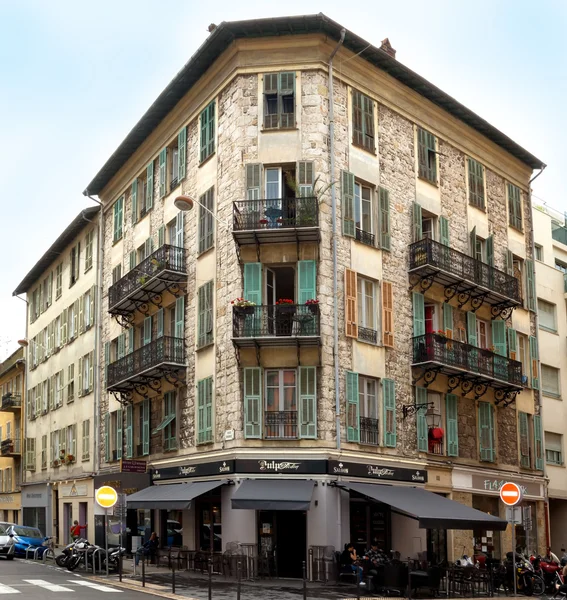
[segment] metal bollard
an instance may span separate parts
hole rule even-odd
[[[174,594],[176,593],[175,578],[175,567],[172,563],[172,593]]]
[[[242,569],[242,565],[240,560],[238,560],[237,565],[237,600],[240,600],[241,596],[241,583]]]
[[[306,561],[303,561],[302,565],[303,571],[303,600],[307,600],[307,576]]]
[[[212,577],[213,563],[212,558],[209,557],[208,562],[208,600],[212,600]]]
[[[120,551],[119,558],[119,581],[122,582],[122,576],[123,560],[122,551]]]
[[[142,587],[145,587],[145,557],[142,557]]]

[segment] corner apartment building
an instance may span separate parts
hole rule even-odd
[[[537,288],[539,343],[541,366],[541,380],[543,407],[543,422],[546,466],[546,474],[549,479],[548,489],[551,542],[554,551],[558,552],[567,547],[567,480],[565,470],[565,425],[567,421],[567,411],[562,400],[567,386],[567,308],[566,304],[567,282],[567,224],[564,214],[538,203],[534,205],[533,210]]]
[[[27,392],[24,415],[25,449],[22,507],[25,525],[38,526],[46,535],[55,535],[59,544],[68,544],[70,527],[75,519],[86,526],[85,535],[94,540],[94,482],[97,415],[98,362],[96,357],[98,289],[98,247],[99,207],[83,209],[38,261],[14,291],[14,295],[27,294],[27,336],[26,384]]]
[[[509,478],[524,486],[532,514],[531,529],[518,528],[519,543],[545,546],[543,476],[529,178],[543,163],[400,62],[386,40],[379,49],[347,31],[341,46],[341,26],[323,15],[220,24],[164,91],[84,191],[99,196],[104,206],[104,256],[102,322],[107,394],[101,398],[103,463],[110,479],[120,482],[120,457],[144,459],[151,470],[152,484],[128,499],[130,528],[157,530],[166,542],[221,552],[234,540],[269,558],[280,576],[298,576],[309,546],[341,546],[351,538],[361,549],[373,540],[408,557],[424,551],[441,558],[484,552],[501,557],[512,543],[498,501],[499,486]],[[419,511],[426,490],[447,498],[438,500],[443,515],[428,520]],[[180,212],[174,202],[181,194],[194,200],[194,211]],[[330,86],[328,62],[334,50],[334,84]],[[336,236],[333,232],[333,201],[337,203]],[[458,505],[462,517],[448,518]]]
[[[0,364],[0,518],[2,522],[22,523],[21,504],[22,451],[23,429],[22,412],[25,400],[24,382],[25,378],[25,361],[23,348],[19,348]]]

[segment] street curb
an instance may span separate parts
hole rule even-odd
[[[179,600],[181,595],[165,591],[168,588],[154,584],[146,583],[146,587],[142,587],[141,582],[122,582],[106,579],[108,578],[93,576],[89,576],[84,578],[103,584],[110,585],[117,587],[149,594],[156,596],[173,600]],[[193,598],[186,596],[181,596],[189,600],[198,600],[197,598]]]

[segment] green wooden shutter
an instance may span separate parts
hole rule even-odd
[[[447,337],[453,338],[453,330],[454,326],[453,317],[453,307],[447,303],[443,303],[443,327],[446,333]]]
[[[167,190],[166,185],[166,176],[167,154],[167,148],[163,148],[159,154],[159,193],[160,197],[165,196]]]
[[[142,345],[146,345],[151,343],[152,339],[152,317],[146,317],[143,322],[143,340]]]
[[[526,270],[527,296],[527,306],[530,311],[536,312],[536,294],[535,283],[534,262],[531,260],[525,260]]]
[[[506,332],[506,325],[505,321],[500,319],[492,320],[492,342],[495,349],[495,353],[503,356],[507,356],[507,346],[506,341],[507,337]]]
[[[543,470],[543,451],[544,453],[543,444],[543,435],[542,430],[541,415],[534,415],[533,421],[534,433],[535,457],[535,468],[538,470]]]
[[[104,442],[105,462],[110,462],[111,458],[110,451],[110,413],[106,412],[104,416],[105,428]]]
[[[427,452],[428,448],[428,428],[426,418],[427,406],[427,389],[415,386],[415,401],[416,405],[426,405],[421,408],[417,409],[416,415],[417,427],[417,440],[418,450],[422,452]]]
[[[258,305],[262,304],[262,263],[244,263],[244,298]]]
[[[419,128],[417,129],[418,147],[418,173],[420,177],[427,177],[428,173],[427,147],[426,136],[427,134],[425,130]]]
[[[473,346],[477,346],[477,336],[476,317],[476,313],[470,311],[466,313],[467,315],[467,336],[468,344]]]
[[[126,409],[126,458],[133,458],[133,408],[132,404],[129,404]]]
[[[459,453],[458,440],[458,397],[453,394],[446,394],[446,429],[447,451],[447,455],[450,456],[458,457]]]
[[[200,161],[202,162],[214,152],[215,140],[215,102],[214,100],[201,112],[200,150]]]
[[[178,180],[180,181],[184,179],[186,175],[186,146],[187,128],[183,127],[180,131],[178,135]]]
[[[514,272],[513,263],[513,252],[507,249],[506,252],[506,263],[505,267],[506,269],[506,273],[513,276]]]
[[[212,441],[212,377],[198,381],[197,388],[197,443],[206,443]]]
[[[355,184],[354,175],[351,173],[343,170],[341,174],[342,211],[343,229],[343,234],[346,236],[355,237],[355,223],[354,218],[355,214],[354,207],[354,190]]]
[[[298,186],[297,191],[299,198],[308,198],[314,195],[313,189],[314,179],[314,165],[313,161],[298,161],[297,166],[297,174],[298,172],[297,183]]]
[[[108,379],[108,366],[110,363],[110,342],[105,342],[104,350],[105,368],[104,372],[105,381],[105,385]]]
[[[517,360],[517,334],[516,330],[512,328],[507,328],[508,340],[508,346],[509,358],[514,359],[512,360]]]
[[[184,296],[180,296],[176,301],[175,308],[175,337],[180,339],[184,339]]]
[[[80,357],[78,361],[78,391],[77,395],[80,397],[84,396],[83,395],[83,357]]]
[[[422,239],[423,235],[422,230],[422,207],[416,202],[414,202],[412,208],[412,239],[414,243]]]
[[[209,281],[198,289],[198,326],[197,347],[201,347],[212,342],[213,340],[213,320],[212,316],[213,308],[213,282]]]
[[[246,165],[246,180],[247,200],[259,200],[261,192],[261,173],[262,165],[257,163]],[[256,203],[252,203],[250,210],[258,210]]]
[[[130,271],[134,269],[136,266],[136,251],[131,251],[129,255],[129,269]]]
[[[171,244],[172,244],[179,248],[184,248],[184,214],[181,210],[176,216],[175,236],[175,240],[170,240]]]
[[[156,315],[157,325],[157,332],[156,337],[158,338],[163,337],[164,333],[164,309],[162,308],[157,311]]]
[[[134,350],[135,331],[134,327],[130,327],[127,331],[128,341],[128,353],[131,354]]]
[[[384,445],[387,447],[396,447],[397,442],[396,423],[396,404],[395,381],[391,379],[382,379],[383,389],[384,426]]]
[[[142,449],[143,455],[148,455],[150,450],[150,398],[144,398],[142,406]]]
[[[165,243],[165,226],[163,225],[159,228],[158,233],[158,247],[162,247]]]
[[[154,162],[153,160],[147,165],[146,172],[147,177],[146,182],[146,196],[145,194],[146,211],[152,208],[153,204],[154,188]]]
[[[347,441],[352,442],[360,442],[360,426],[359,403],[359,386],[358,373],[346,371],[346,389],[347,411]]]
[[[495,236],[491,235],[486,239],[486,263],[491,266],[494,266],[494,237]]]
[[[391,251],[391,236],[390,213],[390,208],[389,191],[383,187],[379,187],[379,200],[380,208],[379,206],[380,224],[380,247],[385,250]]]
[[[118,408],[117,412],[116,423],[117,421],[116,442],[116,456],[117,460],[122,459],[123,449],[123,410]]]
[[[303,260],[297,262],[298,274],[298,304],[305,304],[308,300],[317,298],[316,291],[316,261],[312,260]]]
[[[538,342],[537,338],[533,336],[530,336],[529,341],[530,352],[531,366],[532,388],[539,389],[539,370],[538,363],[539,359]]]
[[[439,219],[440,243],[446,246],[450,246],[450,240],[449,223],[447,217],[440,216]]]
[[[424,295],[417,292],[412,292],[413,306],[413,336],[416,337],[420,336],[425,335],[425,318]]]
[[[520,411],[518,414],[519,426],[520,448],[520,465],[525,468],[530,468],[529,434],[528,421],[528,414]]]
[[[262,370],[258,367],[244,368],[244,435],[246,439],[260,439],[262,436]]]
[[[480,461],[494,462],[494,439],[493,416],[493,408],[491,404],[487,402],[479,402],[478,408],[479,420]]]
[[[137,178],[132,181],[131,187],[131,195],[132,217],[132,224],[136,223],[138,219],[138,180]]]
[[[316,367],[299,367],[299,437],[306,439],[317,439],[317,423],[316,376]]]
[[[476,225],[471,231],[469,235],[470,247],[470,255],[474,258],[476,259],[476,229]]]
[[[117,339],[117,358],[119,359],[125,356],[125,336],[124,334],[120,334]]]

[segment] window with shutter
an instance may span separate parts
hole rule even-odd
[[[538,341],[536,337],[530,336],[529,339],[530,359],[531,365],[531,380],[532,388],[539,389],[539,360]]]
[[[317,371],[316,367],[299,367],[299,437],[306,439],[317,439],[317,397],[316,393],[317,387]]]
[[[546,463],[552,465],[559,466],[563,466],[563,453],[562,449],[563,435],[556,433],[545,431],[545,447]]]
[[[316,288],[317,280],[317,276],[316,261],[310,260],[302,260],[297,262],[298,294],[298,300],[299,304],[304,304],[309,300],[317,298]]]
[[[197,444],[209,443],[213,441],[213,399],[212,395],[213,381],[212,376],[202,380],[197,383]]]
[[[531,260],[526,260],[525,263],[526,276],[527,298],[527,306],[529,311],[536,312],[537,308],[536,301],[537,297],[536,294],[535,281],[534,262]]]
[[[424,129],[418,128],[418,173],[419,177],[437,185],[437,158],[436,139],[434,135]]]
[[[535,464],[535,468],[538,470],[543,470],[543,436],[541,420],[541,415],[534,415],[533,421],[534,435]]]
[[[82,422],[82,460],[88,460],[90,457],[90,420],[86,420]]]
[[[446,409],[445,413],[446,417],[446,425],[447,455],[450,456],[458,457],[459,453],[458,432],[458,397],[453,394],[446,394]]]
[[[393,312],[393,284],[390,282],[382,281],[382,317],[383,339],[383,345],[387,347],[394,347],[394,335]]]
[[[420,241],[423,237],[423,226],[422,207],[418,203],[414,202],[412,206],[412,238],[413,242]]]
[[[347,419],[347,441],[352,442],[360,442],[360,421],[359,398],[359,377],[357,372],[346,371],[346,391],[347,409],[346,413]]]
[[[412,292],[413,314],[413,338],[425,335],[425,299],[423,294],[416,292]]]
[[[248,439],[260,439],[262,436],[262,370],[258,367],[253,367],[249,368],[244,368],[243,372],[244,384],[244,436]]]
[[[390,216],[390,206],[389,191],[382,187],[378,187],[379,205],[379,215],[380,219],[379,236],[379,246],[384,250],[391,251],[391,239]]]
[[[123,230],[123,214],[124,196],[121,196],[115,203],[113,209],[113,242],[115,243],[122,238]],[[76,260],[78,266],[79,257],[77,255]]]
[[[110,462],[111,458],[111,453],[110,449],[111,445],[110,418],[110,413],[106,412],[104,416],[104,421],[105,425],[104,432],[104,453],[105,459],[104,457],[105,462]]]
[[[527,413],[523,412],[518,412],[520,447],[520,465],[524,468],[531,468],[531,454],[530,449],[529,428],[528,421],[529,417]]]
[[[383,400],[384,420],[384,445],[387,447],[391,447],[395,448],[397,443],[396,403],[395,382],[391,379],[383,379],[382,382]]]
[[[133,407],[130,403],[126,408],[126,458],[133,458]]]
[[[374,114],[374,102],[369,98],[360,92],[353,90],[352,98],[353,104],[353,144],[361,147],[375,153]]]
[[[426,417],[428,400],[427,395],[427,389],[415,386],[415,405],[421,407],[417,409],[416,415],[417,435],[417,443],[418,451],[424,452],[428,452],[428,429]]]
[[[487,402],[479,402],[478,405],[479,431],[479,438],[480,460],[488,462],[494,462],[495,458],[494,428],[493,417],[493,405]]]
[[[264,74],[264,129],[291,128],[295,127],[295,72]]]
[[[116,460],[122,459],[123,449],[123,409],[118,409],[116,412],[116,442],[115,440],[116,448]]]
[[[200,205],[199,208],[198,235],[198,253],[200,254],[213,247],[214,241],[214,219],[213,215],[214,207],[214,187],[211,187],[208,191],[199,198]]]
[[[132,181],[131,188],[131,220],[132,224],[136,224],[138,220],[139,209],[138,208],[138,179],[136,178]]]
[[[522,232],[522,218],[521,195],[520,189],[514,185],[509,183],[507,184],[508,198],[509,225]]]
[[[343,233],[346,236],[355,237],[355,225],[354,202],[354,193],[355,183],[354,174],[342,170],[341,177],[342,209]]]
[[[142,455],[145,456],[149,454],[150,448],[150,398],[144,398],[142,405]]]
[[[200,116],[200,162],[202,162],[214,153],[215,149],[215,101],[213,100],[202,112]]]
[[[213,282],[212,280],[198,288],[198,324],[197,349],[213,343],[214,339],[213,306]]]
[[[183,127],[178,134],[177,143],[178,141],[178,152],[177,156],[178,164],[178,181],[182,181],[186,175],[186,149],[187,127]]]
[[[347,337],[358,338],[358,320],[357,279],[357,273],[354,271],[349,269],[345,269],[345,333]]]
[[[468,185],[469,203],[474,206],[482,210],[485,209],[484,175],[484,166],[475,160],[469,157],[468,160]]]

